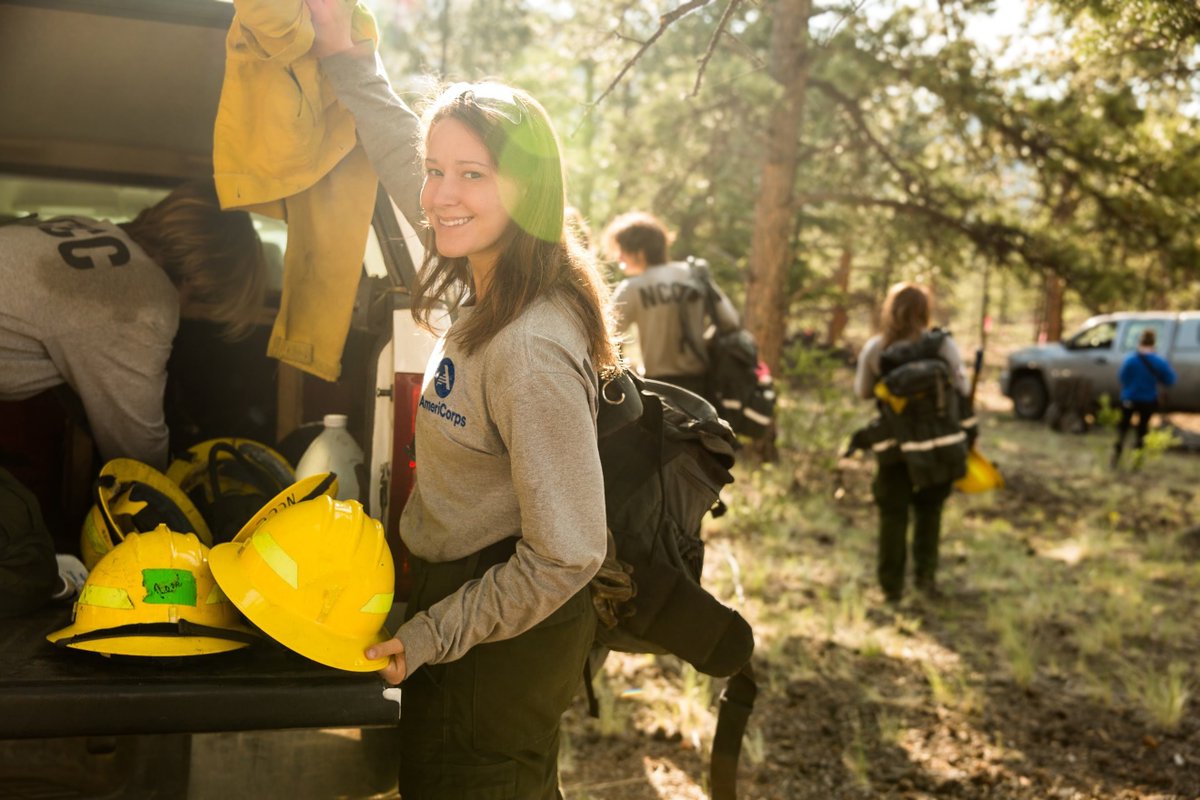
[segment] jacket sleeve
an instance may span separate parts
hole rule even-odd
[[[82,401],[91,431],[104,461],[119,457],[133,458],[160,470],[166,470],[168,453],[168,432],[163,405],[167,374],[166,368],[171,349],[171,336],[162,336],[147,329],[130,326],[117,338],[108,330],[104,336],[93,330],[76,331],[69,339],[58,338],[45,342],[46,349],[66,381],[77,393]]]
[[[424,223],[420,203],[420,193],[424,174],[419,145],[419,120],[411,109],[393,91],[380,60],[366,44],[325,58],[321,62],[321,69],[334,87],[340,102],[347,107],[354,117],[359,137],[370,160],[388,193],[414,228],[421,231]]]
[[[717,328],[723,332],[735,330],[741,326],[740,316],[730,299],[711,279],[709,283],[711,289],[716,295],[715,311]]]
[[[1175,384],[1177,380],[1177,374],[1167,359],[1161,356],[1155,355],[1153,357],[1156,363],[1161,369],[1164,379],[1163,383],[1167,386],[1171,386]]]
[[[951,379],[956,389],[964,396],[970,393],[970,384],[960,352],[956,344],[948,334],[943,340],[939,353],[940,357],[945,361],[950,372]]]
[[[1136,368],[1135,363],[1137,359],[1135,354],[1126,357],[1120,368],[1118,376],[1122,389],[1128,387],[1135,379]]]
[[[874,386],[879,377],[877,364],[878,360],[877,355],[881,341],[879,336],[870,338],[860,352],[858,357],[854,382],[854,395],[860,399],[874,399]]]

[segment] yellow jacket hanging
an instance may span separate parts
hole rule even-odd
[[[314,33],[305,0],[235,0],[236,13],[226,41],[226,69],[214,132],[214,170],[217,189],[223,208],[239,208],[286,220],[289,227],[281,305],[270,339],[267,354],[327,380],[337,380],[341,370],[341,357],[349,326],[376,194],[377,179],[357,139],[352,114],[337,103],[332,87],[321,76],[318,59],[311,51]],[[376,23],[368,10],[359,3],[353,16],[353,39],[378,44]]]

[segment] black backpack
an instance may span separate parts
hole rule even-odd
[[[598,420],[599,450],[604,477],[607,521],[610,534],[609,555],[591,587],[599,618],[597,645],[624,652],[672,653],[708,675],[730,678],[722,695],[711,765],[712,798],[722,800],[735,797],[736,767],[743,733],[757,691],[749,665],[754,645],[751,627],[736,611],[724,605],[700,585],[705,546],[699,534],[705,514],[721,515],[726,510],[718,494],[731,481],[736,437],[710,404],[701,397],[673,385],[643,380],[626,371],[601,383]],[[586,683],[593,715],[598,713],[588,674]]]
[[[881,461],[898,458],[904,461],[911,481],[916,488],[955,481],[966,474],[967,455],[974,433],[973,421],[964,427],[970,416],[970,400],[955,388],[948,364],[938,356],[948,332],[935,328],[914,341],[903,341],[890,344],[881,355],[881,377],[875,388],[883,429],[887,437],[874,448]]]
[[[683,326],[685,341],[690,349],[707,364],[706,379],[708,396],[722,418],[729,422],[735,433],[753,438],[760,438],[771,429],[776,399],[773,381],[766,369],[760,369],[757,344],[751,333],[742,327],[722,331],[717,321],[716,309],[719,297],[710,277],[708,262],[690,256],[687,261],[693,277],[703,292],[709,329],[702,347],[692,340],[692,334],[686,322]]]

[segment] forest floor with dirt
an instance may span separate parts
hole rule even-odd
[[[1113,431],[1102,427],[1084,435],[1054,434],[1043,425],[1014,419],[1008,401],[981,383],[982,451],[999,466],[1007,487],[981,495],[954,494],[944,514],[938,600],[909,593],[898,607],[886,606],[874,580],[876,514],[871,498],[872,459],[836,460],[837,443],[869,415],[864,406],[850,407],[848,370],[830,368],[830,378],[793,386],[780,416],[779,460],[752,469],[743,464],[725,495],[731,513],[706,525],[706,587],[741,611],[755,628],[759,696],[742,745],[738,796],[744,800],[855,800],[859,798],[974,798],[994,800],[1195,800],[1200,797],[1200,501],[1200,453],[1155,452],[1142,463],[1109,467]],[[601,717],[590,718],[580,698],[564,724],[563,782],[567,800],[703,800],[717,696],[723,684],[670,657],[612,654],[597,681]],[[1181,427],[1200,433],[1200,417],[1174,417]]]

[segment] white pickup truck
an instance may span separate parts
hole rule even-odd
[[[1158,353],[1168,359],[1178,375],[1178,382],[1163,394],[1163,410],[1200,414],[1200,311],[1181,312],[1122,312],[1092,317],[1075,333],[1062,341],[1020,349],[1011,354],[1001,378],[1001,391],[1012,400],[1016,417],[1032,420],[1041,419],[1048,407],[1055,382],[1067,378],[1082,378],[1090,382],[1095,400],[1106,394],[1115,406],[1120,392],[1118,373],[1125,357],[1136,348],[1142,331],[1149,328],[1156,331]]]

